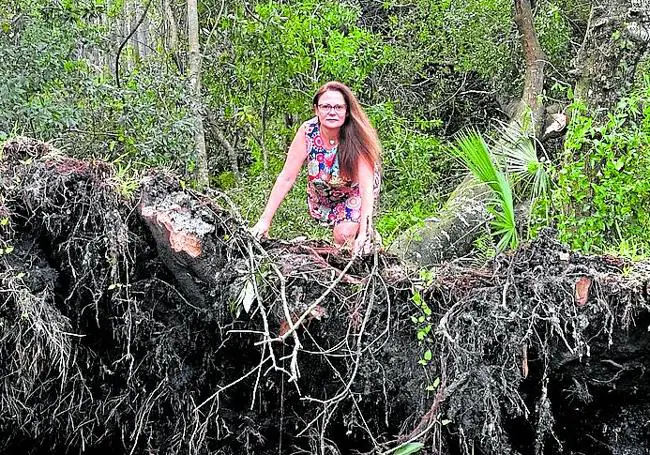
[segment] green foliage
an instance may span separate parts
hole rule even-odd
[[[478,181],[487,184],[493,192],[492,205],[488,207],[493,216],[492,225],[492,234],[496,239],[496,245],[488,238],[480,237],[474,242],[480,256],[488,257],[507,248],[517,247],[519,234],[524,230],[517,226],[514,207],[515,201],[530,201],[530,213],[537,217],[538,226],[548,224],[548,216],[543,216],[542,210],[538,210],[540,200],[545,205],[549,196],[550,179],[546,157],[539,158],[536,143],[524,132],[529,129],[525,125],[519,126],[502,123],[494,132],[489,146],[480,134],[476,132],[461,134],[451,149]]]
[[[542,48],[552,64],[554,68],[561,68],[566,64],[566,60],[571,59],[569,54],[572,30],[567,13],[558,2],[547,2],[542,2],[534,17],[534,26]]]
[[[613,111],[602,121],[595,119],[587,113],[586,108],[578,103],[574,103],[572,120],[566,137],[563,163],[557,175],[557,187],[552,196],[554,216],[561,240],[567,242],[574,248],[589,252],[598,252],[611,249],[613,245],[619,245],[621,250],[629,250],[631,243],[636,251],[647,251],[650,244],[650,186],[650,84],[650,78],[646,77],[644,88],[630,97],[621,100]]]
[[[235,187],[237,182],[236,177],[232,171],[226,171],[219,174],[216,179],[217,186],[222,189],[229,189]]]
[[[413,70],[424,71],[428,65],[437,64],[448,66],[459,72],[475,71],[482,76],[491,77],[502,75],[511,58],[512,50],[509,40],[512,29],[512,6],[510,0],[464,0],[458,1],[418,0],[415,7],[406,12],[397,8],[391,18],[391,23],[394,28],[390,31],[400,43],[408,47],[418,59]]]
[[[393,101],[399,113],[411,117],[442,118],[452,130],[487,120],[485,111],[477,106],[495,102],[489,91],[506,86],[514,91],[511,83],[518,59],[517,42],[512,20],[511,0],[463,0],[457,1],[419,0],[405,5],[402,1],[392,0],[383,2],[382,22],[376,28],[380,29],[386,41],[391,42],[390,57],[382,71],[374,73],[371,79],[378,88],[373,95],[376,102]]]
[[[493,153],[504,168],[506,173],[512,181],[513,186],[521,187],[520,193],[533,198],[545,197],[549,191],[550,179],[546,163],[546,157],[538,158],[538,152],[535,146],[535,142],[523,132],[529,129],[504,123],[500,123],[497,133],[497,137],[493,144]]]
[[[21,0],[14,5],[15,9],[2,12],[11,25],[0,30],[0,81],[0,131],[12,131],[46,140],[56,139],[61,148],[77,155],[89,155],[111,159],[121,156],[148,166],[185,162],[191,154],[192,125],[185,95],[185,80],[173,73],[160,71],[166,56],[157,56],[142,62],[131,72],[123,77],[123,87],[119,90],[107,68],[99,67],[84,55],[82,44],[101,53],[102,38],[108,31],[92,19],[104,13],[105,3],[92,1],[52,3]]]
[[[423,343],[425,342],[432,343],[432,311],[428,304],[424,300],[419,292],[414,292],[411,299],[418,310],[418,314],[410,317],[417,330],[416,335],[418,342]],[[419,363],[425,365],[431,360],[431,351],[427,351],[426,352],[422,359],[420,359]]]
[[[424,448],[424,444],[417,442],[410,442],[401,446],[395,451],[395,455],[408,455],[418,453]]]
[[[487,230],[485,233],[479,236],[474,240],[473,245],[477,259],[484,262],[494,257],[498,253],[494,239]]]
[[[441,196],[447,188],[443,187],[443,176],[449,175],[453,161],[445,152],[438,138],[427,133],[439,125],[439,121],[411,121],[397,115],[390,103],[370,107],[368,113],[377,129],[383,146],[382,167],[382,191],[380,201],[380,216],[376,224],[386,243],[390,243],[399,232],[433,215],[441,205]]]
[[[492,191],[494,198],[494,204],[489,208],[494,218],[491,222],[494,229],[494,235],[499,238],[496,249],[501,252],[507,248],[515,248],[518,243],[518,238],[515,220],[513,196],[511,186],[505,175],[499,168],[482,136],[477,131],[459,135],[456,142],[451,148],[453,154],[460,159],[467,168],[479,181],[488,185]]]

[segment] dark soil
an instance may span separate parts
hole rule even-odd
[[[45,144],[18,138],[4,146],[0,172],[0,454],[87,453],[106,452],[144,454],[324,454],[385,453],[408,441],[422,442],[425,454],[646,454],[650,445],[650,396],[646,370],[650,364],[648,294],[649,266],[611,257],[589,257],[568,251],[546,231],[535,241],[478,269],[450,264],[435,270],[429,283],[405,269],[394,257],[382,254],[353,259],[323,243],[266,241],[262,246],[251,238],[229,199],[215,191],[202,194],[184,188],[174,176],[154,171],[141,182],[134,196],[121,194],[124,187],[109,164],[70,159]]]

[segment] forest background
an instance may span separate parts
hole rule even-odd
[[[211,187],[224,190],[237,204],[250,223],[260,214],[298,125],[313,115],[311,98],[317,88],[330,79],[347,83],[358,96],[377,129],[383,146],[383,187],[377,225],[387,244],[408,228],[437,216],[444,202],[466,173],[454,152],[458,134],[472,129],[498,141],[523,90],[526,64],[512,0],[385,0],[331,1],[297,0],[277,1],[183,0],[14,0],[0,5],[0,141],[21,134],[49,141],[71,156],[101,158],[115,165],[122,193],[131,195],[140,177],[151,166],[166,167],[182,175],[188,185],[200,185],[206,177]],[[532,3],[533,25],[543,51],[546,71],[539,102],[570,119],[567,129],[539,140],[531,138],[535,157],[526,170],[534,175],[542,166],[550,185],[536,196],[529,236],[537,226],[551,224],[572,247],[590,252],[614,252],[639,258],[650,251],[649,153],[650,137],[650,83],[647,57],[638,64],[635,87],[606,112],[595,113],[574,96],[577,79],[576,67],[594,9],[591,1],[541,0]],[[328,232],[308,220],[303,175],[277,214],[270,234],[284,239],[300,235],[323,238]],[[487,232],[474,243],[480,252],[491,253],[497,244]],[[206,148],[201,154],[200,135]]]

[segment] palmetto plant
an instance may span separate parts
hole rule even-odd
[[[500,136],[498,141],[494,142],[492,149],[494,157],[505,166],[506,175],[510,178],[512,185],[521,187],[521,193],[534,198],[544,196],[548,191],[550,179],[545,164],[546,160],[543,156],[540,160],[537,155],[537,149],[534,142],[527,135],[523,133],[523,129],[515,125],[501,123],[501,127],[498,132]]]
[[[483,137],[476,130],[465,133],[461,133],[452,147],[453,154],[458,157],[473,175],[480,181],[488,185],[492,191],[495,201],[488,207],[494,217],[491,223],[495,230],[494,235],[498,237],[497,250],[502,251],[508,247],[513,248],[517,247],[518,239],[515,220],[514,204],[511,187],[504,174],[496,164]]]
[[[548,188],[549,178],[543,162],[538,160],[534,144],[515,127],[505,125],[500,132],[500,138],[490,146],[479,132],[473,130],[460,134],[451,148],[452,152],[479,181],[487,185],[493,192],[493,201],[487,208],[493,216],[492,224],[494,237],[498,238],[497,247],[498,251],[517,247],[518,241],[513,190],[515,184],[522,187],[522,191],[535,197],[545,194]]]

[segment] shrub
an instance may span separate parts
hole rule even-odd
[[[567,242],[574,248],[589,252],[611,250],[613,246],[634,244],[645,250],[650,243],[650,162],[650,79],[646,78],[644,88],[631,96],[621,100],[613,111],[602,121],[598,121],[588,114],[585,107],[577,102],[573,106],[573,116],[566,139],[563,163],[557,174],[557,187],[552,196],[555,220],[562,241]]]

